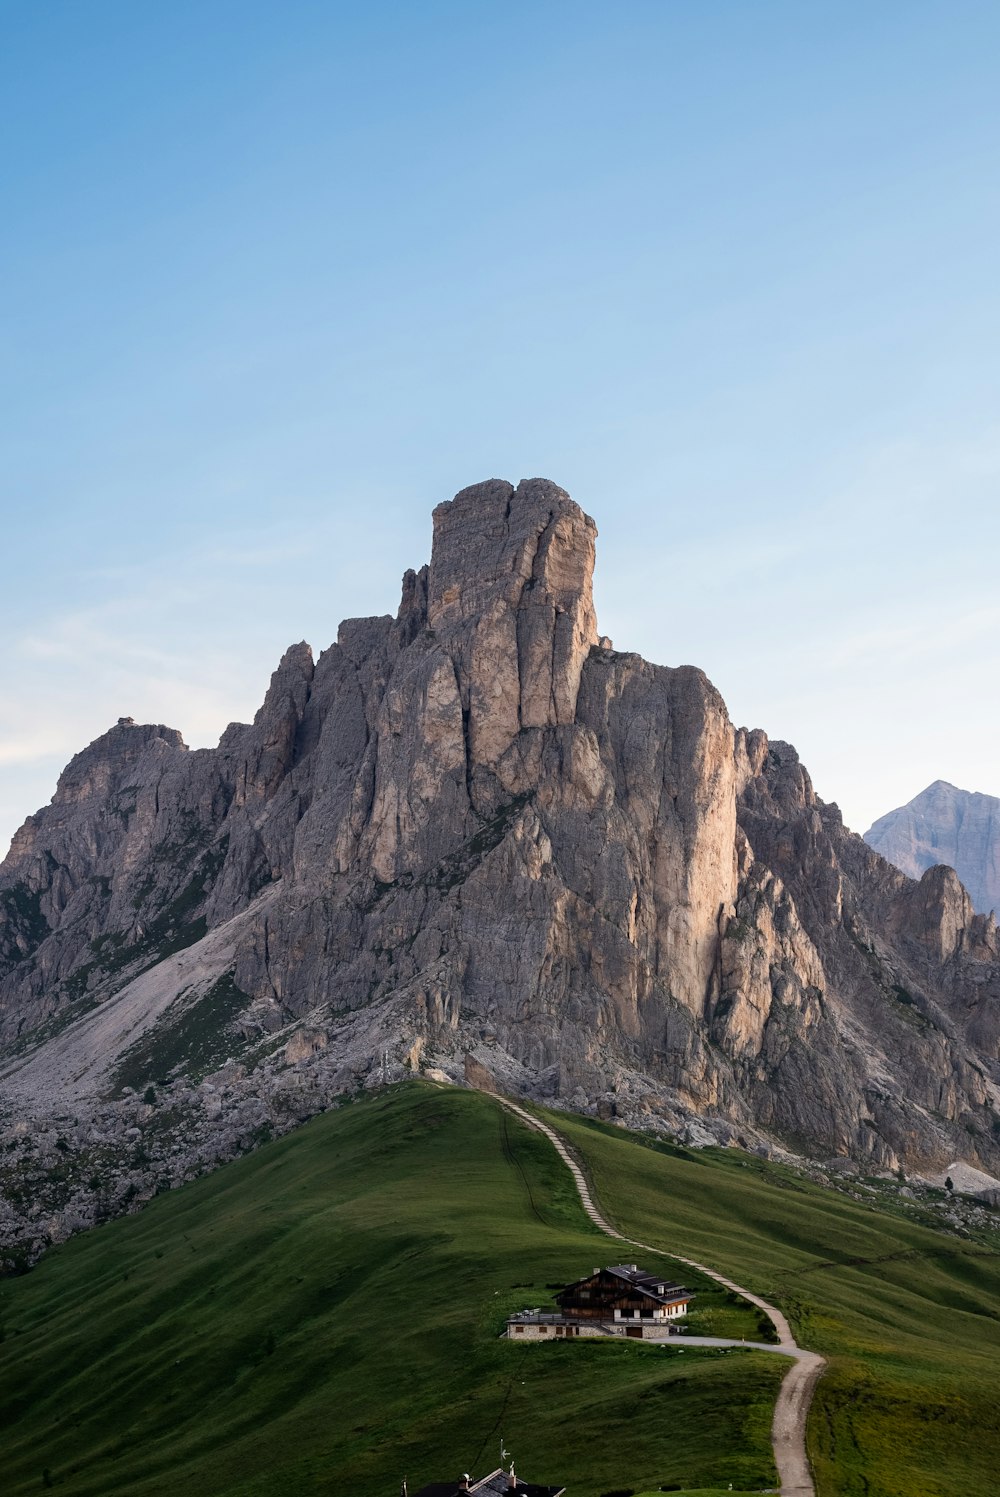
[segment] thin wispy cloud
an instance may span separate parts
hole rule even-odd
[[[364,520],[329,516],[293,537],[276,524],[246,530],[237,542],[209,531],[198,543],[127,566],[97,566],[76,575],[87,602],[33,612],[29,626],[11,632],[5,654],[0,713],[0,765],[6,773],[0,792],[0,839],[5,845],[16,825],[51,796],[58,771],[78,751],[123,715],[177,727],[191,747],[214,746],[229,722],[252,720],[284,648],[311,632],[316,653],[333,641],[342,616],[395,606],[401,567],[356,559]]]
[[[963,609],[949,601],[939,600],[918,622],[902,625],[892,622],[873,623],[870,627],[842,634],[834,632],[831,636],[829,663],[835,668],[848,667],[874,659],[891,660],[897,668],[918,664],[923,671],[933,662],[955,662],[956,653],[981,646],[993,657],[1000,635],[1000,606]]]

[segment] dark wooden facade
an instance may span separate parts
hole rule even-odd
[[[662,1277],[646,1273],[633,1264],[596,1269],[593,1274],[570,1285],[555,1296],[562,1314],[573,1319],[606,1321],[614,1320],[665,1321],[684,1313],[691,1296],[687,1289]]]

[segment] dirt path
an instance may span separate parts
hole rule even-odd
[[[823,1357],[798,1346],[786,1318],[778,1308],[712,1269],[692,1259],[671,1252],[667,1255],[693,1268],[757,1306],[772,1320],[779,1337],[778,1345],[753,1343],[756,1348],[792,1358],[793,1362],[781,1385],[772,1422],[772,1442],[782,1497],[816,1497],[806,1451],[805,1436],[806,1420],[814,1389],[825,1365]],[[665,1251],[626,1237],[608,1222],[595,1204],[583,1173],[562,1137],[552,1128],[507,1098],[497,1095],[496,1100],[524,1123],[547,1137],[573,1176],[584,1209],[593,1222],[607,1235],[644,1251],[661,1254]],[[685,1344],[744,1345],[740,1340],[686,1337]]]

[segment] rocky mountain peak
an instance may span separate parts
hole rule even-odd
[[[252,724],[230,724],[216,749],[188,752],[173,729],[120,723],[70,762],[52,804],[29,819],[0,871],[0,1071],[13,1106],[68,1109],[88,1133],[88,1106],[127,1111],[149,1088],[181,1118],[195,1117],[207,1159],[238,1150],[262,1125],[285,1127],[353,1088],[424,1066],[446,1076],[493,1074],[504,1087],[682,1134],[694,1117],[721,1142],[783,1140],[825,1156],[851,1154],[879,1167],[949,1163],[961,1149],[974,1164],[1000,1169],[1000,943],[994,921],[975,914],[956,875],[937,867],[913,883],[846,829],[836,807],[820,801],[793,746],[732,725],[720,695],[697,668],[655,666],[599,640],[592,601],[596,526],[555,483],[478,483],[435,510],[431,564],[405,573],[398,614],[346,620],[317,661],[303,642],[283,655]],[[180,1159],[164,1123],[162,1168]]]
[[[435,509],[433,547],[427,587],[427,622],[452,657],[474,763],[495,767],[522,730],[573,723],[583,663],[598,638],[592,591],[596,526],[559,486],[541,478],[512,484],[496,479],[468,488]]]
[[[924,871],[940,863],[955,869],[979,912],[1000,911],[1000,798],[959,788],[944,779],[937,779],[906,804],[877,819],[864,835],[865,841],[910,877],[920,878]]]
[[[66,804],[84,800],[94,796],[105,796],[124,782],[131,768],[152,750],[187,750],[180,731],[161,724],[136,724],[130,719],[119,719],[117,723],[74,757],[60,775],[53,800],[53,804]]]
[[[433,510],[433,542],[429,576],[428,621],[432,629],[449,628],[487,612],[499,600],[517,609],[526,589],[542,586],[564,610],[592,607],[592,583],[595,555],[596,526],[559,486],[545,479],[529,479],[514,486],[504,480],[491,480],[469,487]]]
[[[904,927],[929,948],[943,961],[953,957],[975,933],[975,912],[971,899],[953,868],[938,864],[925,870],[918,881],[906,885],[899,906],[904,918]]]

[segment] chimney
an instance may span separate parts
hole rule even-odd
[[[463,1492],[468,1492],[470,1489],[470,1477],[469,1473],[464,1473],[458,1484],[458,1491]]]
[[[508,1491],[512,1493],[516,1492],[517,1484],[517,1479],[515,1473],[514,1466],[512,1461],[509,1473],[507,1477],[507,1485]]]

